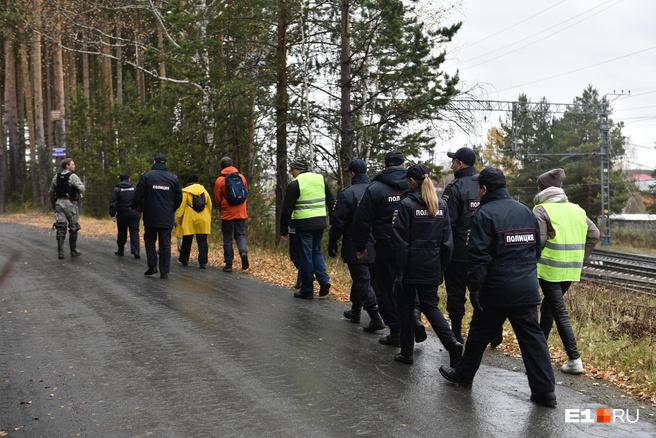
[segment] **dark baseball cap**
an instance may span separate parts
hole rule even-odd
[[[487,189],[506,187],[506,178],[501,169],[492,167],[485,167],[478,175],[474,175],[472,179],[478,182],[480,186],[485,186],[489,188]]]
[[[386,154],[384,158],[384,162],[386,167],[395,166],[401,166],[405,162],[405,158],[403,154],[401,152],[397,151],[391,151]]]
[[[365,161],[358,159],[353,159],[349,164],[346,169],[348,171],[355,172],[353,173],[359,174],[363,174],[367,172],[367,165]]]
[[[453,159],[457,159],[469,166],[473,166],[476,160],[476,156],[475,152],[471,149],[466,147],[459,148],[455,153],[451,152],[447,152],[447,156]]]
[[[165,163],[166,161],[166,157],[165,155],[161,153],[158,153],[153,156],[153,161],[156,162],[161,163]]]

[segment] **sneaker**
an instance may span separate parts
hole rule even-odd
[[[532,393],[530,399],[531,401],[535,403],[546,407],[555,408],[557,404],[556,395],[552,392],[545,393]]]
[[[223,272],[227,272],[229,273],[233,271],[232,269],[232,265],[231,264],[227,264],[222,268]]]
[[[305,293],[297,292],[292,295],[296,298],[310,300],[312,300],[314,297],[312,293]]]
[[[451,367],[440,366],[439,371],[442,376],[448,381],[454,384],[467,388],[471,388],[472,382],[464,380],[458,375],[456,369]]]
[[[248,256],[245,252],[245,254],[241,255],[241,264],[242,270],[245,270],[249,269],[249,263]]]
[[[331,285],[330,283],[326,283],[321,285],[320,284],[319,297],[326,297],[329,293],[329,292]]]
[[[571,359],[565,364],[560,368],[561,372],[568,374],[578,375],[583,373],[584,369],[583,364],[581,358],[576,359]]]
[[[71,255],[71,257],[77,257],[81,256],[81,253],[78,251],[74,249],[70,251]]]
[[[156,268],[149,268],[145,273],[144,271],[144,275],[148,276],[153,275],[159,272],[158,271]]]
[[[411,365],[413,364],[413,359],[411,356],[407,356],[401,353],[399,353],[394,356],[394,360],[401,363]]]

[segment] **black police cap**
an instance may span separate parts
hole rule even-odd
[[[469,148],[463,147],[459,149],[454,153],[452,152],[447,152],[447,156],[453,159],[457,159],[469,166],[473,166],[476,160],[476,155],[474,151]]]

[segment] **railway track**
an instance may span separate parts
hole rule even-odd
[[[656,296],[656,257],[642,255],[601,250],[594,250],[590,258],[585,264],[582,277],[587,280],[593,282],[616,286],[625,290],[648,294]]]

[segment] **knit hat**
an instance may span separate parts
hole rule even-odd
[[[430,170],[425,166],[421,164],[416,164],[407,169],[407,177],[413,179],[417,181],[421,181],[424,177],[430,174]]]
[[[291,169],[296,169],[302,171],[309,171],[310,167],[309,163],[303,159],[299,158],[295,158],[297,159],[292,160],[289,166],[291,171]]]
[[[401,152],[397,151],[391,151],[386,154],[384,159],[384,163],[386,167],[396,166],[400,166],[404,164],[405,158],[404,156]]]
[[[541,191],[549,187],[557,187],[562,188],[562,186],[566,176],[564,170],[560,168],[556,168],[544,173],[539,176],[537,181],[539,190]]]
[[[220,168],[223,169],[227,167],[233,166],[234,164],[233,160],[229,157],[228,156],[224,156],[220,161]]]
[[[345,170],[350,171],[356,174],[363,174],[367,172],[367,166],[365,161],[358,159],[353,159],[349,164]]]

